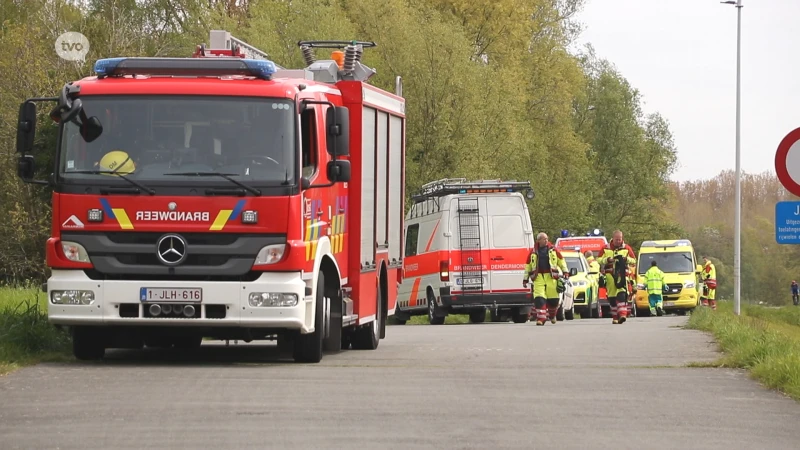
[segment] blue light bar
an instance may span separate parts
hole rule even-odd
[[[269,81],[277,69],[273,61],[236,58],[182,58],[136,57],[128,58],[121,57],[97,60],[94,69],[99,78],[111,76],[140,75],[207,76],[217,76],[232,75],[249,76]]]

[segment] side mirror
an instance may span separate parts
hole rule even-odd
[[[339,156],[349,156],[349,110],[345,107],[329,107],[326,112],[327,138],[327,150],[329,154]]]
[[[701,265],[697,265],[696,267],[696,271],[698,274],[703,272],[702,271],[703,269]]]
[[[349,182],[351,178],[351,168],[350,161],[344,160],[337,160],[328,162],[327,167],[327,173],[328,179],[332,182]]]
[[[18,120],[16,149],[18,153],[24,155],[32,152],[36,128],[37,110],[35,103],[31,102],[25,102],[20,105]]]
[[[577,275],[577,268],[574,268],[574,267],[569,270],[570,276],[574,276]]]
[[[102,125],[100,121],[96,116],[93,116],[80,125],[80,134],[86,143],[91,142],[95,140],[102,134],[103,130]]]
[[[35,163],[33,155],[23,155],[18,157],[17,166],[17,176],[23,180],[27,181],[32,179],[35,173]]]

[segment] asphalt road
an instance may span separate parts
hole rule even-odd
[[[228,347],[205,345],[193,355],[161,351],[117,351],[100,363],[45,364],[20,370],[0,379],[0,449],[73,448],[79,449],[211,448],[221,450],[243,448],[363,449],[394,448],[645,449],[797,449],[800,444],[800,403],[763,388],[738,370],[685,368],[686,362],[714,360],[717,355],[708,335],[680,328],[686,317],[633,318],[623,325],[613,325],[607,320],[578,320],[543,326],[506,324],[423,326],[391,326],[377,351],[349,351],[327,356],[319,365],[299,365],[280,359],[275,347],[250,344]]]

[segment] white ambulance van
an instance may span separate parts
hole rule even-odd
[[[462,177],[427,183],[412,199],[413,205],[406,215],[404,244],[403,275],[399,290],[395,321],[405,323],[411,316],[427,314],[430,324],[443,324],[448,314],[466,314],[472,323],[484,322],[488,309],[494,322],[510,316],[516,323],[526,323],[533,304],[532,293],[522,285],[525,262],[535,241],[526,200],[534,198],[534,192],[529,182],[492,180],[468,181]]]

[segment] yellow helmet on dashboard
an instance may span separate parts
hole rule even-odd
[[[99,170],[106,171],[112,171],[116,173],[124,175],[129,174],[135,171],[135,165],[133,161],[126,152],[119,150],[114,150],[104,155],[99,164]]]

